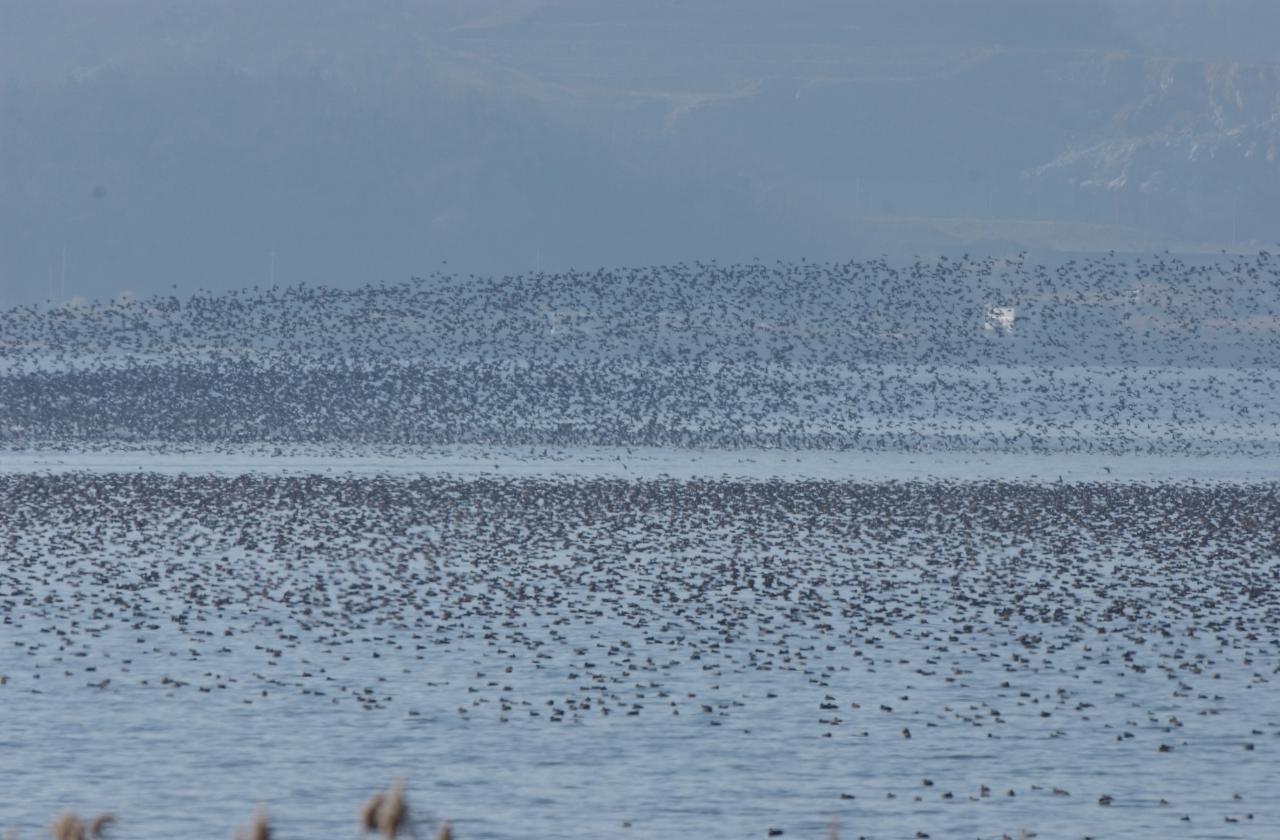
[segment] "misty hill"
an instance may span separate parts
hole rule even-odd
[[[1272,3],[1108,0],[1061,4],[920,2],[624,4],[555,2],[385,3],[165,4],[136,0],[123,4],[11,2],[0,30],[0,295],[8,303],[117,293],[306,282],[349,286],[426,274],[442,265],[489,274],[693,260],[845,259],[964,252],[1206,251],[1268,247],[1280,215],[1280,56],[1267,36],[1280,22]]]

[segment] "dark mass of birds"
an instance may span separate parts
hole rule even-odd
[[[287,702],[361,718],[517,728],[662,725],[705,734],[796,714],[815,744],[891,743],[925,772],[912,789],[833,779],[832,803],[988,803],[1014,796],[1086,803],[1096,816],[1148,805],[1173,821],[1245,825],[1274,806],[1233,798],[1192,807],[1160,762],[1202,767],[1271,768],[1280,733],[1270,682],[1280,669],[1280,500],[1274,483],[891,481],[216,475],[90,472],[0,475],[0,715],[7,696],[185,697],[221,710]],[[264,444],[681,447],[1277,456],[1280,449],[1280,262],[1265,252],[1249,258],[1099,257],[1046,266],[1018,258],[678,266],[490,278],[438,275],[344,291],[303,286],[16,308],[0,312],[0,449],[21,450]],[[1145,768],[1143,789],[1112,773],[1095,789],[1036,774],[1019,786],[990,776],[959,781],[929,768],[937,743],[1081,741],[1112,765]]]
[[[1172,256],[1072,260],[1052,267],[1017,258],[890,262],[702,264],[487,278],[440,275],[350,290],[299,286],[18,308],[0,312],[0,445],[49,447],[126,443],[317,443],[661,446],[1276,454],[1280,409],[1276,364],[1280,356],[1280,261],[1263,252],[1254,257],[1188,262]]]
[[[1280,720],[1267,711],[1280,664],[1280,498],[1274,485],[1188,485],[694,480],[690,481],[166,476],[141,473],[0,476],[0,610],[12,670],[3,691],[57,694],[68,690],[229,696],[244,704],[271,703],[288,694],[383,714],[417,715],[433,693],[448,695],[464,720],[551,726],[658,715],[727,727],[781,701],[810,708],[813,737],[934,741],[950,733],[976,739],[1081,737],[1116,750],[1110,761],[1156,762],[1167,752],[1185,761],[1223,743],[1214,717],[1244,702],[1246,728],[1225,734],[1241,761],[1267,767],[1280,743]],[[997,790],[975,778],[971,790],[929,791],[936,798],[1074,794],[1111,806],[1115,790],[1067,790],[1038,778],[1020,790]],[[1159,771],[1145,764],[1151,804],[1169,805]],[[432,663],[452,662],[441,681]]]

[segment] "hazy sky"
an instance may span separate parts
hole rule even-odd
[[[1280,46],[1280,4],[1250,0],[1000,0],[892,2],[432,2],[195,2],[191,0],[0,0],[0,304],[89,296],[300,282],[352,285],[447,270],[495,273],[702,259],[826,258],[955,250],[1247,249],[1270,244],[1280,217]]]

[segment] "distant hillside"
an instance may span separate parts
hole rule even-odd
[[[530,2],[352,3],[94,4],[8,3],[0,33],[0,303],[182,288],[226,289],[259,282],[356,284],[448,268],[488,273],[702,259],[739,260],[934,255],[960,247],[995,254],[1147,248],[1198,251],[1271,248],[1280,218],[1280,54],[1253,31],[1274,32],[1274,7],[1254,2],[1115,0],[1039,5],[1008,0],[767,4]]]

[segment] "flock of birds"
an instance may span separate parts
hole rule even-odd
[[[841,264],[685,264],[658,268],[483,278],[442,275],[352,290],[296,287],[12,309],[0,313],[0,443],[14,448],[257,442],[815,448],[822,449],[1275,454],[1280,447],[1280,260],[1266,254],[1191,264],[1167,255],[1143,259],[1097,258],[1048,267],[1020,259],[948,260],[897,266],[882,260]]]
[[[1204,776],[1265,773],[1280,746],[1280,720],[1269,700],[1280,665],[1280,502],[1273,486],[693,480],[689,481],[167,476],[140,474],[2,476],[0,607],[9,644],[0,656],[1,692],[63,694],[218,696],[261,707],[291,696],[409,721],[454,715],[466,725],[619,726],[656,716],[695,727],[760,727],[792,714],[798,737],[919,746],[920,790],[845,787],[841,804],[901,799],[905,824],[915,803],[1035,795],[1159,810],[1169,837],[1179,822],[1249,823],[1262,803],[1226,798],[1208,815],[1199,790],[1162,777],[1160,761],[1195,765]],[[1076,741],[1085,788],[1064,789],[1059,768],[1022,771],[1022,785],[971,777],[971,787],[934,787],[936,753],[982,753],[1000,738],[1012,752],[1060,738]],[[1106,768],[1132,763],[1145,773],[1136,791]]]
[[[1280,743],[1272,680],[1280,673],[1280,498],[1274,485],[792,480],[200,475],[84,471],[0,476],[0,700],[94,696],[138,712],[150,697],[188,698],[192,708],[273,710],[378,719],[412,745],[419,726],[522,731],[595,727],[602,739],[676,731],[692,746],[731,730],[835,768],[871,754],[881,766],[811,784],[852,825],[876,812],[926,838],[942,807],[1033,797],[1052,829],[1125,826],[1142,832],[1248,831],[1280,816],[1272,802],[1201,781],[1263,778]],[[1171,257],[1083,259],[1049,267],[1018,259],[678,266],[496,278],[442,276],[348,290],[295,287],[10,309],[0,313],[0,446],[15,450],[285,443],[831,449],[1274,455],[1280,450],[1280,261],[1263,254],[1194,263]],[[786,767],[754,766],[725,776],[787,788]]]

